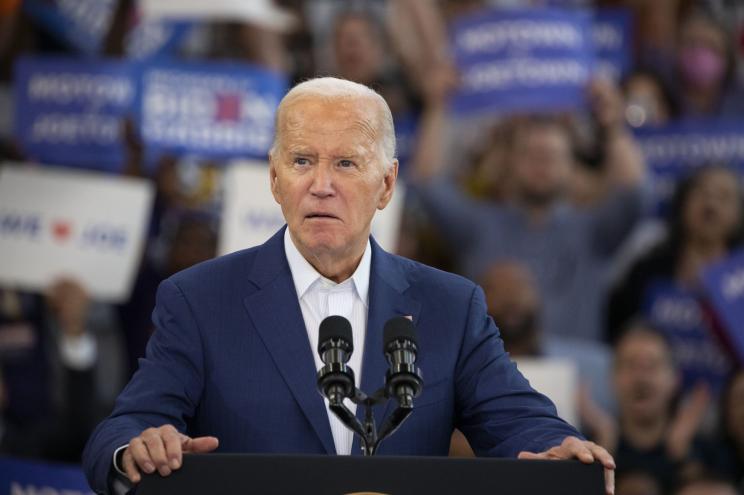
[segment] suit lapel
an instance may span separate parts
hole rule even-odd
[[[316,388],[316,370],[311,348],[283,245],[284,228],[265,243],[257,255],[249,278],[259,289],[244,299],[245,305],[257,331],[299,406],[318,436],[328,454],[335,454],[336,452],[324,402]]]
[[[260,248],[248,278],[259,288],[243,300],[258,333],[299,406],[309,421],[328,454],[336,453],[325,404],[316,388],[316,371],[313,357],[291,274],[284,251],[283,239],[286,227],[276,234]],[[388,367],[382,348],[383,325],[392,317],[410,315],[416,325],[420,311],[420,303],[405,293],[409,285],[401,263],[385,251],[371,238],[372,256],[370,279],[368,320],[362,366],[361,389],[371,394],[384,385],[384,377]],[[392,402],[375,408],[374,415],[378,428],[392,407]],[[359,438],[355,436],[352,449],[352,455],[359,455],[361,451]],[[357,417],[363,419],[364,407],[357,407]]]
[[[372,256],[370,275],[369,306],[362,367],[361,386],[362,390],[370,395],[384,385],[384,379],[388,366],[383,351],[383,327],[390,318],[397,316],[412,316],[415,325],[417,323],[421,305],[418,301],[408,296],[405,292],[409,285],[401,264],[396,258],[386,252],[371,238]],[[389,403],[374,408],[374,415],[377,426],[381,426],[382,421],[393,405]],[[361,455],[361,444],[359,438],[355,436],[352,448],[352,455]],[[358,407],[356,415],[361,421],[364,417],[364,407]]]

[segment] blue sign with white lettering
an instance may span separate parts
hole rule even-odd
[[[170,55],[189,33],[194,26],[193,22],[160,19],[156,20],[139,18],[134,26],[125,38],[125,49],[127,57],[137,60],[152,60]]]
[[[286,77],[258,67],[223,63],[197,63],[185,64],[169,63],[145,68],[141,82],[141,107],[140,124],[143,141],[153,153],[185,153],[212,158],[255,157],[265,159],[273,139],[275,109],[286,91],[288,82]]]
[[[644,127],[635,130],[635,136],[646,161],[654,186],[656,199],[662,206],[668,202],[679,180],[701,166],[712,164],[725,165],[744,175],[744,122],[732,120],[687,120],[672,123],[663,127]]]
[[[744,250],[740,250],[722,261],[708,268],[703,274],[703,283],[711,303],[723,325],[725,334],[724,338],[736,357],[740,366],[744,366]]]
[[[83,54],[92,56],[98,54],[102,47],[103,40],[107,33],[111,24],[117,0],[24,0],[23,5],[24,11],[67,45]]]
[[[132,114],[136,100],[136,69],[130,64],[111,61],[100,61],[94,64],[77,59],[59,58],[23,58],[15,65],[15,134],[24,152],[30,159],[50,164],[75,166],[108,170],[119,170],[123,161],[123,146],[121,137],[124,117]]]
[[[593,51],[590,15],[582,12],[554,9],[526,9],[522,10],[487,10],[463,17],[453,24],[451,40],[455,61],[461,76],[460,87],[453,100],[453,110],[462,114],[489,111],[499,112],[544,110],[567,110],[582,106],[585,101],[585,87],[593,68]]]
[[[669,280],[657,280],[649,286],[643,297],[642,312],[648,321],[666,335],[670,343],[676,362],[682,373],[683,389],[688,390],[701,381],[709,384],[713,390],[720,390],[732,368],[731,359],[723,349],[713,332],[710,317],[701,303],[701,294],[680,286]]]
[[[744,121],[736,120],[701,119],[674,122],[664,127],[642,127],[634,132],[648,164],[655,173],[662,174],[685,175],[693,168],[704,164],[717,163],[744,166]]]
[[[54,464],[7,458],[0,458],[0,495],[29,495],[46,494],[87,495],[92,494],[82,471],[79,467],[70,465]]]
[[[631,26],[632,17],[629,11],[624,9],[600,9],[594,15],[592,29],[592,39],[595,51],[596,63],[595,71],[600,75],[618,81],[622,79],[627,74],[631,67],[631,41],[632,37]]]

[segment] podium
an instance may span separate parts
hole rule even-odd
[[[211,454],[197,455],[185,455],[182,468],[164,479],[156,474],[144,476],[137,491],[138,495],[208,494],[212,495],[243,494],[277,495],[282,494],[335,495],[366,493],[400,495],[466,494],[471,495],[544,495],[604,495],[604,471],[600,464],[586,465],[576,461],[533,461],[510,459],[375,456],[371,457],[303,455]]]

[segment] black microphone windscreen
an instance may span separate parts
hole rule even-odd
[[[406,317],[400,316],[388,320],[384,327],[383,334],[383,350],[386,351],[388,344],[396,340],[409,340],[416,344],[417,342],[415,329],[412,321]]]
[[[348,343],[350,347],[350,352],[353,352],[353,335],[350,322],[344,317],[336,315],[332,315],[324,319],[321,323],[319,329],[318,352],[321,353],[321,346],[330,339],[341,339]]]

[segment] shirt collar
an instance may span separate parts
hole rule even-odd
[[[310,287],[319,279],[326,280],[332,284],[338,285],[322,276],[302,255],[297,248],[292,240],[287,228],[284,235],[284,244],[285,252],[288,262],[297,294],[298,298],[301,299]],[[371,248],[369,240],[367,240],[364,253],[357,268],[351,277],[357,294],[366,306],[368,302],[368,293],[371,264]]]

